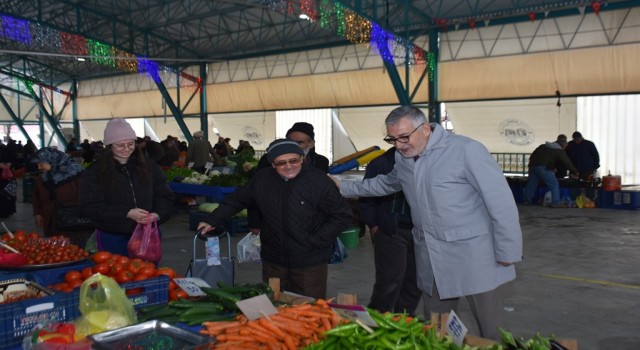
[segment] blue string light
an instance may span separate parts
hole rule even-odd
[[[387,32],[378,25],[372,22],[371,37],[371,43],[374,45],[376,50],[383,60],[388,63],[394,63],[394,58],[389,47],[389,40],[393,39],[393,35]]]
[[[32,41],[31,35],[30,26],[28,21],[15,18],[8,16],[3,15],[1,20],[2,24],[2,35],[6,38],[13,41],[18,42],[29,45],[31,45]]]

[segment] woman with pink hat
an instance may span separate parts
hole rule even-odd
[[[135,146],[136,135],[130,124],[121,118],[115,118],[108,122],[104,132],[104,144],[106,148],[99,160],[95,162],[85,171],[80,183],[80,198],[81,214],[93,220],[95,224],[98,250],[109,251],[116,254],[127,255],[127,244],[137,224],[157,220],[160,225],[168,219],[173,209],[173,194],[167,184],[165,176],[157,164],[142,154]]]

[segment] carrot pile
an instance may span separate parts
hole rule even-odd
[[[234,349],[251,350],[255,349],[278,350],[295,350],[320,341],[323,336],[321,334],[339,325],[341,321],[339,316],[329,308],[327,302],[319,299],[315,304],[304,304],[293,306],[278,307],[278,313],[250,321],[243,315],[236,316],[235,321],[203,322],[204,329],[200,333],[216,337],[217,341],[211,349]]]

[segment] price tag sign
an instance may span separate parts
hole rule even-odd
[[[225,168],[222,168],[222,174],[228,175],[231,174],[232,168],[227,167],[223,167]]]
[[[458,346],[462,346],[463,342],[468,330],[464,325],[455,312],[451,310],[448,317],[446,325],[446,332],[454,341]]]
[[[277,309],[273,305],[272,303],[266,295],[262,294],[257,296],[239,301],[236,304],[238,307],[249,320],[253,320],[265,316],[273,315],[278,313]]]
[[[335,312],[342,317],[357,323],[372,327],[379,327],[376,323],[371,317],[365,307],[361,305],[345,305],[329,303],[329,307]]]
[[[190,296],[195,297],[199,296],[203,296],[207,295],[201,290],[201,287],[210,287],[205,281],[199,278],[191,277],[186,278],[174,278],[173,281],[184,291]]]
[[[189,169],[193,168],[194,162],[192,161],[193,162],[189,162],[187,166]]]
[[[213,167],[213,163],[211,162],[206,162],[205,167],[204,165],[205,169],[209,170]]]

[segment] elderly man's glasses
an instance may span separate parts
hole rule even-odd
[[[287,164],[292,165],[296,165],[302,162],[302,158],[295,158],[293,159],[285,160],[274,162],[273,163],[274,166],[279,167],[283,167],[287,165]]]
[[[395,144],[396,142],[403,143],[408,143],[410,140],[411,135],[416,132],[419,128],[423,126],[425,123],[423,123],[418,126],[410,133],[408,135],[396,137],[397,138],[386,136],[383,140],[389,144]]]
[[[135,148],[135,142],[130,142],[130,143],[112,144],[112,148],[118,150],[132,149]]]

